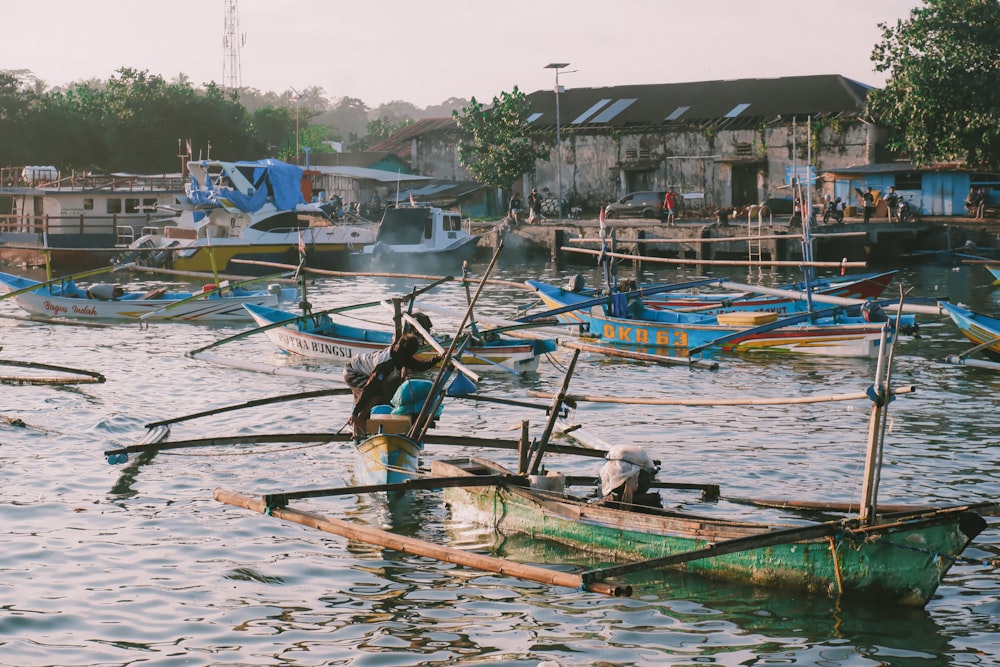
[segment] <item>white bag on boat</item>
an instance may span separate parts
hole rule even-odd
[[[630,480],[636,480],[643,471],[647,472],[652,478],[660,469],[642,448],[634,445],[615,445],[606,456],[607,461],[600,470],[601,490],[602,494],[606,496]]]

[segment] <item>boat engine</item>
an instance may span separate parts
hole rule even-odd
[[[605,501],[611,500],[623,503],[658,507],[662,506],[659,492],[649,492],[649,487],[659,470],[658,463],[650,458],[642,448],[632,445],[615,445],[606,456],[607,461],[602,467],[600,473],[601,493]]]

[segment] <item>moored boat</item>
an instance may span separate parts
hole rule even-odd
[[[80,320],[111,320],[128,321],[151,320],[205,323],[224,322],[245,322],[251,319],[243,304],[266,304],[295,303],[299,290],[275,283],[262,290],[247,289],[241,285],[210,287],[202,292],[168,290],[162,287],[144,291],[130,291],[120,285],[109,283],[96,283],[85,287],[77,284],[73,277],[44,282],[0,272],[0,290],[21,308],[34,316]]]
[[[142,234],[159,232],[173,223],[174,213],[163,213],[161,209],[174,204],[176,196],[184,194],[184,179],[181,173],[146,175],[119,173],[109,174],[75,173],[64,176],[54,167],[29,167],[19,169],[5,168],[0,191],[0,260],[13,265],[34,266],[48,265],[55,269],[81,270],[105,266],[118,252],[116,248],[126,246]]]
[[[373,242],[350,256],[353,270],[389,270],[402,271],[425,270],[438,271],[442,270],[454,272],[474,256],[479,236],[470,233],[463,224],[461,213],[427,206],[412,205],[387,209],[379,226],[377,236]]]
[[[268,327],[264,334],[283,351],[310,358],[343,363],[352,357],[385,348],[391,344],[394,335],[391,330],[352,326],[337,322],[326,314],[302,316],[271,307],[248,304],[246,310],[259,327]],[[463,363],[485,369],[496,365],[517,373],[537,371],[541,355],[554,350],[556,345],[549,340],[507,338],[501,335],[493,336],[486,332],[472,339],[460,357]],[[450,341],[441,337],[439,344],[446,347]],[[435,353],[431,350],[419,358],[427,358]],[[272,326],[281,322],[288,322],[287,326]]]
[[[274,160],[228,162],[213,160],[200,160],[187,163],[190,180],[184,195],[176,198],[180,210],[175,226],[166,228],[163,232],[141,236],[116,260],[120,263],[133,262],[185,271],[231,271],[245,274],[255,272],[252,265],[238,264],[233,260],[298,264],[300,249],[305,251],[310,267],[346,270],[349,255],[375,239],[374,226],[349,224],[339,219],[337,207],[329,202],[306,202],[302,192],[306,179],[301,167]]]
[[[976,312],[962,306],[945,302],[939,302],[940,309],[950,317],[965,337],[974,344],[974,347],[959,355],[950,355],[945,359],[950,363],[996,370],[1000,370],[1000,319]],[[975,359],[970,356],[977,352],[981,352],[986,360]]]
[[[836,310],[824,316],[805,313],[781,320],[776,313],[735,312],[711,315],[648,308],[640,298],[629,298],[628,293],[615,293],[594,304],[595,299],[551,284],[530,280],[526,283],[536,290],[543,303],[550,309],[571,309],[556,315],[563,322],[579,324],[608,343],[633,347],[640,350],[671,349],[690,352],[713,348],[731,352],[775,352],[852,357],[877,357],[884,315],[850,316]],[[902,329],[912,329],[915,325],[913,315],[902,315]]]
[[[797,294],[783,297],[772,294],[754,294],[746,292],[713,293],[709,292],[698,294],[670,293],[644,298],[644,305],[655,310],[671,309],[690,310],[709,315],[743,311],[772,312],[780,314],[804,312],[809,306],[808,300],[799,298],[797,293],[808,288],[802,282],[782,287]],[[816,280],[810,287],[815,295],[864,300],[881,296],[898,272],[891,271],[842,280],[830,279]]]
[[[679,556],[674,566],[709,577],[890,603],[922,607],[927,603],[956,559],[987,524],[970,506],[882,514],[871,526],[844,521],[808,525],[732,521],[665,509],[612,502],[602,504],[558,490],[550,481],[545,490],[515,483],[447,488],[444,493],[454,512],[506,534],[521,533],[573,547],[603,560],[667,560],[671,554]],[[513,472],[484,459],[471,457],[432,462],[432,475],[444,478],[506,475],[513,477]],[[648,569],[672,565],[649,562]],[[729,543],[734,551],[718,548]]]

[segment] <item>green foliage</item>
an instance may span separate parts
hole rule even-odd
[[[397,120],[385,116],[381,116],[373,120],[369,121],[367,127],[369,147],[377,144],[387,139],[393,134],[411,125],[414,121],[410,118],[405,118]]]
[[[493,187],[509,189],[517,178],[533,170],[536,160],[549,160],[549,150],[533,137],[527,121],[530,110],[526,96],[515,86],[511,93],[504,92],[493,98],[491,107],[485,107],[473,97],[468,106],[452,113],[463,135],[458,146],[460,159],[480,183]]]
[[[995,0],[923,0],[922,6],[911,10],[909,17],[891,26],[880,24],[882,39],[873,49],[871,58],[877,72],[889,72],[886,88],[869,92],[868,104],[875,121],[894,129],[889,148],[902,151],[917,164],[951,161],[964,162],[971,166],[993,169],[1000,168],[1000,4]]]

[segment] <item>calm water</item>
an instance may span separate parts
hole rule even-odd
[[[956,566],[925,610],[847,606],[828,599],[707,581],[675,572],[641,583],[632,599],[614,599],[496,576],[356,543],[215,502],[211,493],[218,487],[250,494],[352,483],[351,450],[345,445],[282,445],[188,450],[135,459],[126,466],[109,466],[101,452],[139,441],[147,423],[258,398],[339,385],[340,368],[311,365],[280,355],[262,335],[218,348],[218,354],[329,372],[329,381],[277,377],[190,360],[184,353],[237,332],[242,328],[163,324],[89,328],[0,319],[1,358],[64,365],[102,372],[107,383],[64,387],[0,385],[0,521],[0,665],[535,665],[548,659],[562,665],[983,665],[1000,663],[1000,583],[993,569],[969,564]],[[856,499],[867,427],[867,402],[753,408],[649,407],[584,403],[575,418],[604,441],[640,443],[662,462],[662,479],[719,483],[725,499],[710,508],[683,494],[665,496],[666,504],[749,517],[750,509],[732,499],[751,497]],[[923,319],[922,337],[899,344],[894,380],[917,386],[917,393],[892,403],[881,496],[884,501],[974,501],[1000,497],[1000,469],[994,444],[1000,425],[996,404],[1000,374],[946,365],[943,357],[969,348],[951,322]],[[573,393],[673,397],[791,396],[859,392],[870,383],[874,361],[723,356],[718,372],[654,366],[582,356],[571,386]],[[242,410],[174,425],[171,440],[256,433],[336,431],[350,411],[350,398],[329,397]],[[419,493],[407,511],[391,512],[367,497],[315,499],[295,505],[383,526],[424,539],[473,547],[493,539],[452,521],[436,494]],[[981,310],[1000,313],[1000,293],[979,268],[905,270],[902,281],[920,296],[951,296]],[[448,402],[437,431],[511,437],[523,417],[540,433],[543,417],[507,406]],[[311,301],[320,308],[409,291],[409,280],[368,279],[320,281],[312,288]],[[556,388],[569,355],[562,351],[530,377],[489,376],[479,389],[514,396]],[[543,545],[509,538],[497,547],[512,559],[573,565],[574,556]],[[489,288],[478,311],[507,316],[530,298],[517,289]],[[495,277],[564,279],[591,267],[519,266],[510,261]],[[1000,556],[997,520],[965,555],[980,560]],[[548,464],[575,474],[596,473],[600,462],[551,457]],[[461,308],[465,292],[453,285],[442,289],[434,302]],[[480,452],[430,447],[428,457]],[[645,278],[676,278],[687,274],[661,269]],[[0,302],[0,315],[21,314],[10,302]],[[766,274],[755,277],[774,284],[794,277]],[[435,316],[436,330],[448,330],[447,318]],[[486,454],[512,464],[509,453]],[[729,277],[747,281],[741,269]]]

